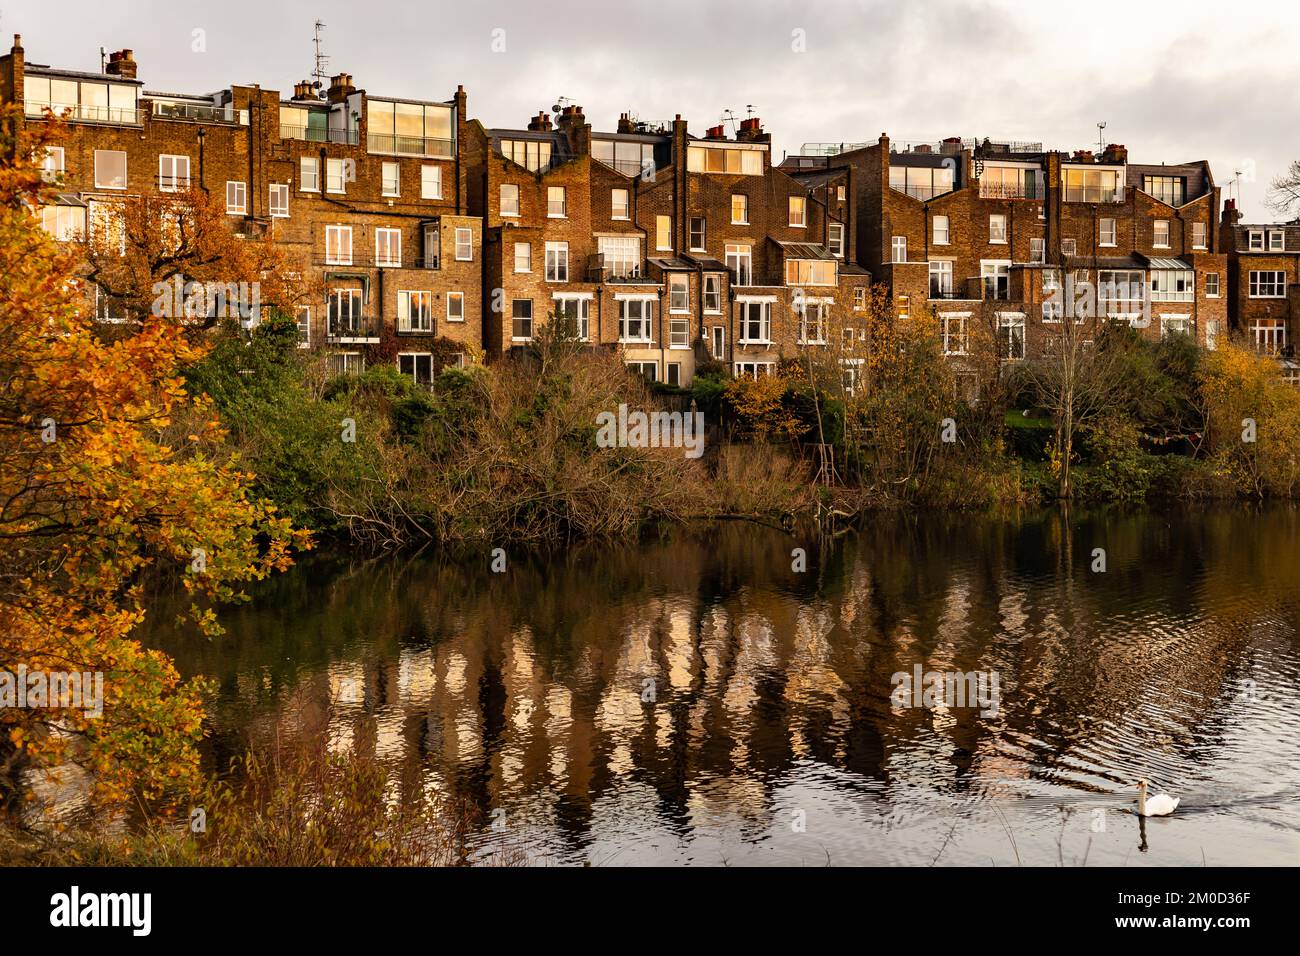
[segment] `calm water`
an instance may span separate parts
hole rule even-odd
[[[258,591],[254,602],[224,615],[229,635],[212,645],[161,631],[149,639],[175,654],[183,672],[215,677],[208,756],[216,762],[275,736],[324,735],[332,748],[374,754],[391,767],[396,789],[433,785],[481,808],[480,847],[503,838],[493,819],[540,864],[1111,864],[1115,865],[1300,863],[1300,513],[1241,509],[1169,514],[1043,514],[1007,520],[942,516],[884,520],[829,544],[736,523],[633,546],[576,548],[544,557],[512,553],[507,574],[490,574],[488,555],[312,559]],[[995,716],[971,707],[902,708],[891,704],[892,674],[923,670],[997,673],[1001,697]],[[1141,776],[1184,800],[1175,818],[1141,822],[1131,811]],[[808,548],[808,572],[791,571],[794,547]],[[1091,571],[1094,547],[1105,549],[1105,573]]]

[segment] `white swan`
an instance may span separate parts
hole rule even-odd
[[[1180,798],[1172,797],[1166,793],[1156,794],[1147,799],[1148,781],[1140,780],[1138,784],[1138,814],[1143,817],[1156,816],[1164,816],[1172,814],[1180,804]]]

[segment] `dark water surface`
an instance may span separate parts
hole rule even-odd
[[[539,864],[1113,864],[1300,863],[1300,518],[1295,509],[1040,514],[1003,519],[940,515],[879,520],[828,545],[738,522],[624,547],[575,547],[543,557],[512,552],[507,573],[490,573],[490,554],[312,558],[258,590],[253,602],[224,614],[228,635],[212,645],[159,628],[148,639],[174,654],[184,675],[203,673],[219,682],[210,710],[209,757],[221,764],[247,745],[298,735],[324,735],[332,748],[373,754],[391,768],[396,792],[427,786],[469,800],[481,810],[477,846],[508,838]],[[892,674],[924,670],[996,673],[1001,693],[995,715],[974,706],[900,707],[891,702]],[[1132,814],[1136,780],[1143,777],[1183,798],[1175,817],[1142,822]],[[807,573],[792,572],[792,548],[808,551]],[[1095,548],[1105,549],[1106,571],[1093,572]]]

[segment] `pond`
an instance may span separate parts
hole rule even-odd
[[[404,786],[432,786],[477,808],[474,844],[482,851],[507,838],[537,864],[1227,865],[1300,863],[1300,512],[1293,508],[1045,512],[998,517],[944,514],[880,517],[830,542],[740,522],[685,529],[627,546],[576,546],[543,554],[509,551],[504,572],[493,572],[491,550],[378,557],[312,555],[222,616],[228,635],[212,644],[170,630],[170,614],[157,614],[148,641],[174,654],[183,673],[215,679],[206,756],[217,767],[249,745],[309,735],[379,759]],[[1134,814],[1137,780],[1183,801],[1174,817],[1144,821]]]

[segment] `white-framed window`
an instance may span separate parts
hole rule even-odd
[[[785,262],[785,277],[786,285],[796,287],[812,285],[820,286],[837,285],[837,263],[833,260],[787,258]]]
[[[77,241],[85,236],[87,223],[87,209],[82,206],[47,205],[41,208],[42,228],[58,241]]]
[[[531,272],[531,244],[527,242],[514,242],[514,273],[527,273]]]
[[[717,273],[706,273],[703,277],[703,309],[706,314],[719,314],[722,310],[722,275]]]
[[[340,352],[330,355],[330,364],[332,373],[336,375],[349,375],[360,374],[364,369],[364,358],[361,352]]]
[[[828,248],[830,252],[838,258],[843,258],[844,252],[844,226],[840,223],[828,223]]]
[[[712,354],[715,359],[722,360],[725,356],[726,327],[721,325],[716,325],[711,327],[711,338]]]
[[[1189,335],[1190,331],[1190,316],[1185,314],[1179,315],[1162,315],[1160,319],[1160,326],[1162,339],[1175,334]]]
[[[303,349],[311,346],[311,307],[307,305],[300,305],[295,308],[295,314],[298,336],[298,347]]]
[[[863,286],[854,287],[853,294],[853,307],[855,311],[865,311],[867,307],[867,287]]]
[[[110,253],[115,250],[118,255],[124,256],[126,252],[126,224],[124,212],[114,203],[92,202],[89,206],[89,216],[90,238],[97,249]],[[74,211],[84,215],[88,210],[71,207]],[[169,216],[169,224],[175,221]]]
[[[731,272],[733,285],[740,286],[749,286],[752,281],[752,247],[747,244],[726,244],[725,249],[725,264]]]
[[[547,214],[549,218],[567,218],[567,200],[565,187],[559,186],[550,186],[547,191],[548,199],[548,210]]]
[[[1220,324],[1218,320],[1210,319],[1205,321],[1205,346],[1207,350],[1212,351],[1216,350]]]
[[[1287,342],[1286,333],[1286,321],[1282,319],[1272,319],[1260,318],[1253,321],[1251,328],[1255,342],[1256,349],[1266,354],[1275,355],[1282,351],[1286,346]]]
[[[1066,239],[1062,239],[1061,246],[1062,254],[1066,256],[1075,256],[1077,253],[1077,240],[1071,238]]]
[[[843,184],[836,187],[836,197],[838,202],[844,202],[846,197],[846,188]]]
[[[705,217],[691,217],[689,221],[689,247],[691,251],[705,251],[706,247],[706,221]]]
[[[770,361],[746,361],[734,363],[734,377],[746,377],[755,380],[762,376],[768,376],[774,374],[775,363]]]
[[[622,343],[652,343],[653,307],[654,299],[646,297],[619,299],[619,338]]]
[[[97,189],[127,189],[127,155],[126,151],[110,150],[94,150],[94,165],[95,185]]]
[[[669,297],[669,311],[675,313],[689,313],[689,276],[684,273],[670,273],[668,277]]]
[[[673,247],[672,236],[672,217],[665,215],[656,215],[656,251],[672,251]]]
[[[1170,224],[1168,220],[1159,219],[1154,221],[1153,226],[1153,246],[1157,248],[1168,248],[1170,244]]]
[[[1150,272],[1150,296],[1152,301],[1193,301],[1195,292],[1195,275],[1194,270],[1153,269]]]
[[[274,184],[269,185],[269,206],[270,216],[274,218],[289,218],[289,202],[290,188],[288,184]]]
[[[500,216],[505,217],[515,218],[520,216],[519,189],[518,184],[500,184]]]
[[[533,333],[533,302],[529,299],[514,299],[512,303],[512,339],[516,341],[524,341],[531,340]]]
[[[57,182],[65,172],[65,151],[63,146],[46,146],[41,161],[41,177],[44,182]]]
[[[247,192],[246,183],[238,181],[226,181],[226,214],[247,214]]]
[[[968,333],[967,324],[970,313],[944,313],[940,315],[943,346],[944,355],[965,355],[968,351]]]
[[[1031,237],[1029,241],[1030,245],[1030,252],[1029,261],[1032,263],[1045,263],[1045,240],[1040,237]]]
[[[806,197],[798,196],[788,196],[789,218],[789,223],[790,227],[803,228],[807,226],[807,211],[806,207],[807,203]]]
[[[1284,298],[1286,294],[1286,284],[1285,273],[1281,271],[1262,270],[1258,271],[1252,270],[1249,274],[1248,294],[1250,298]]]
[[[340,158],[326,158],[326,191],[332,193],[345,193],[345,161]]]
[[[989,217],[989,242],[993,244],[1007,244],[1007,218],[1005,214],[991,214]]]
[[[951,240],[950,229],[950,220],[948,216],[944,215],[936,215],[932,221],[932,242],[936,245],[949,245]]]
[[[953,262],[944,260],[934,260],[929,262],[928,270],[929,274],[929,296],[933,299],[950,298],[953,292]]]
[[[654,382],[658,381],[658,365],[657,361],[650,361],[630,361],[625,363],[625,367],[631,372],[643,377],[647,382]]]
[[[748,224],[748,196],[744,194],[731,194],[731,220],[732,224]]]
[[[382,161],[381,166],[381,195],[385,197],[400,197],[400,167],[396,161]]]
[[[427,353],[397,353],[397,365],[399,373],[410,378],[417,384],[427,384],[431,382],[433,377],[433,354]]]
[[[1168,205],[1177,207],[1183,205],[1184,195],[1184,177],[1160,176],[1143,176],[1143,189],[1157,199]]]
[[[621,279],[635,277],[640,274],[641,256],[640,238],[632,236],[598,236],[598,252],[601,257],[603,273],[609,278]]]
[[[1216,298],[1220,297],[1220,283],[1219,272],[1205,273],[1204,284],[1204,293],[1207,298]]]
[[[442,166],[425,164],[421,166],[421,199],[438,200],[443,199],[442,180]]]
[[[1002,357],[1008,361],[1025,359],[1025,313],[1014,312],[998,313],[999,331],[1001,337]]]
[[[906,318],[910,317],[910,295],[906,294],[898,294],[896,298],[896,314],[898,318]]]
[[[830,303],[822,300],[806,299],[798,310],[799,320],[799,344],[814,345],[823,345],[827,343],[826,334],[830,309]]]
[[[589,323],[591,299],[590,294],[562,294],[556,293],[553,298],[556,319],[568,324],[569,328],[577,339],[584,341],[589,338]]]
[[[426,224],[423,229],[423,268],[434,269],[438,268],[440,253],[440,243],[441,239],[439,226],[435,224]]]
[[[552,242],[548,241],[545,245],[545,277],[547,282],[569,282],[569,251],[567,242]]]
[[[1264,231],[1260,230],[1250,230],[1248,233],[1248,247],[1250,251],[1263,251],[1265,247]]]
[[[1203,249],[1207,248],[1207,237],[1208,233],[1207,224],[1203,222],[1193,222],[1193,249]]]
[[[669,349],[686,349],[690,348],[689,335],[689,320],[682,318],[669,318]]]
[[[327,225],[325,229],[326,249],[326,265],[352,265],[352,227],[340,225]]]
[[[628,220],[630,216],[630,195],[629,190],[622,188],[613,188],[611,192],[611,218],[615,220]]]
[[[400,267],[402,263],[401,254],[401,230],[394,228],[376,228],[374,232],[375,236],[375,265],[381,267]]]
[[[457,261],[473,261],[473,232],[471,228],[459,227],[455,231],[455,257]]]
[[[313,192],[319,192],[320,188],[319,171],[319,157],[300,157],[300,191]]]
[[[1284,251],[1285,241],[1285,233],[1281,230],[1270,230],[1268,233],[1268,245],[1269,251],[1275,251],[1279,252]]]
[[[446,318],[448,322],[465,322],[465,293],[460,291],[452,291],[447,293],[446,298]]]
[[[666,384],[673,386],[681,386],[681,362],[669,362],[665,364],[666,374]]]
[[[1005,300],[1010,298],[1010,262],[1006,260],[981,260],[981,277],[984,288],[984,295],[985,299]]]
[[[891,248],[892,262],[897,263],[907,263],[907,236],[892,236]]]
[[[398,332],[432,332],[432,291],[410,291],[402,290],[397,293],[397,308]]]
[[[163,154],[159,156],[159,190],[165,192],[179,192],[189,188],[190,180],[190,161],[188,156]]]
[[[738,303],[740,314],[740,330],[739,341],[741,345],[751,344],[770,345],[772,305],[771,301],[742,300]]]
[[[1112,218],[1101,218],[1099,222],[1099,246],[1112,247],[1117,245],[1117,230],[1116,219]]]
[[[331,336],[340,337],[355,337],[361,328],[363,303],[361,290],[354,288],[338,288],[331,290],[328,300],[328,331]]]

